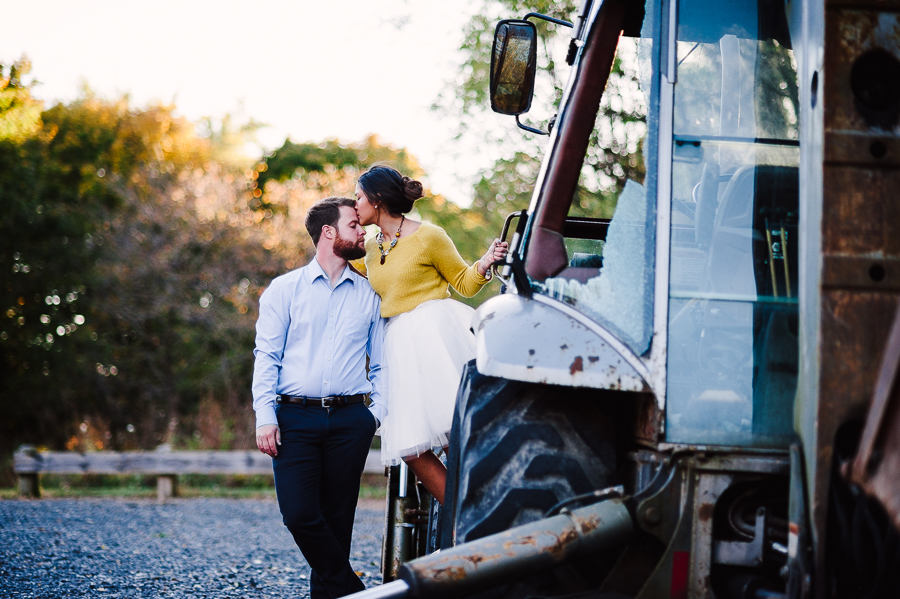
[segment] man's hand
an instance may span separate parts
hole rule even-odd
[[[281,445],[280,430],[277,425],[265,425],[256,429],[256,439],[257,445],[260,451],[272,457],[277,456],[277,446]]]

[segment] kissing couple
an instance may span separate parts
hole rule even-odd
[[[443,504],[447,469],[431,449],[448,445],[458,385],[465,364],[475,357],[475,339],[470,329],[473,309],[450,298],[449,287],[470,298],[491,280],[491,264],[505,259],[508,244],[495,239],[480,260],[467,265],[446,232],[436,225],[406,217],[423,194],[423,184],[381,164],[362,173],[355,188],[356,199],[331,197],[312,205],[304,222],[315,246],[315,257],[305,266],[275,278],[260,298],[252,389],[258,448],[272,457],[278,503],[285,524],[312,569],[310,589],[312,599],[338,598],[366,588],[349,563],[352,532],[361,476],[373,435],[379,428],[382,439],[381,460],[387,466],[406,462],[429,492]],[[377,225],[378,233],[366,242],[364,226]]]

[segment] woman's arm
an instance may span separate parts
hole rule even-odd
[[[435,268],[454,288],[457,292],[466,297],[472,297],[489,281],[488,270],[490,265],[488,261],[494,254],[494,243],[488,253],[480,260],[471,265],[466,264],[450,238],[442,228],[434,227],[433,232],[426,237],[427,251]]]

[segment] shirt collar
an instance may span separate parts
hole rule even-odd
[[[322,276],[327,283],[330,281],[328,276],[318,262],[317,258],[313,257],[312,261],[308,265],[310,276],[310,282],[312,283]],[[348,264],[343,270],[338,281],[334,286],[335,288],[345,280],[349,280],[353,284],[355,281],[352,271]]]

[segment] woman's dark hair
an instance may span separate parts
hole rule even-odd
[[[370,168],[358,178],[358,184],[370,202],[376,207],[383,207],[393,216],[397,216],[407,213],[412,210],[415,201],[423,196],[423,185],[418,181],[404,176],[395,169],[384,165],[377,165]]]

